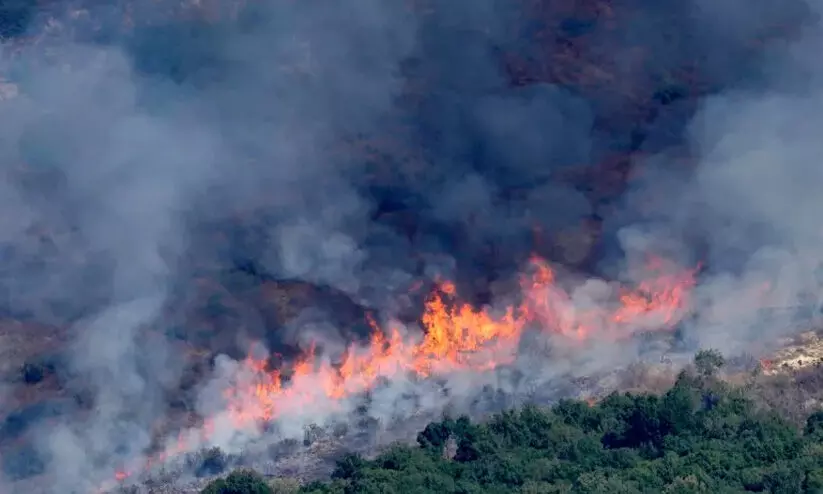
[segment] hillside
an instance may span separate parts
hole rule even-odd
[[[724,364],[718,353],[700,352],[693,367],[679,374],[673,386],[662,394],[611,394],[594,403],[567,399],[549,408],[528,407],[496,415],[484,423],[476,423],[465,417],[430,423],[417,437],[417,446],[394,445],[370,460],[353,454],[339,460],[330,480],[313,482],[298,487],[283,479],[268,481],[275,489],[242,487],[242,478],[249,484],[267,485],[261,476],[256,482],[238,472],[205,488],[202,494],[301,493],[328,494],[357,493],[604,493],[731,493],[748,492],[791,493],[818,493],[823,489],[823,451],[821,447],[823,412],[819,408],[795,425],[774,411],[764,410],[750,380],[746,386],[734,386],[719,378],[718,367]]]
[[[229,467],[244,466],[306,482],[327,478],[345,451],[371,458],[389,444],[409,441],[446,412],[473,421],[436,425],[451,435],[480,434],[512,462],[528,462],[537,453],[494,432],[495,422],[549,421],[592,448],[640,406],[663,428],[666,398],[606,398],[616,391],[666,393],[700,348],[717,348],[729,357],[723,381],[746,389],[747,405],[715,378],[692,376],[666,395],[720,393],[721,412],[695,405],[674,437],[701,444],[709,457],[736,444],[706,444],[707,422],[732,409],[758,423],[760,410],[772,410],[800,428],[822,400],[817,364],[822,354],[817,330],[823,305],[823,231],[819,228],[823,75],[816,60],[823,43],[819,0],[690,0],[665,4],[649,0],[477,0],[465,3],[309,0],[10,0],[0,7],[0,492],[89,494],[137,487],[155,492],[194,492]],[[644,475],[664,480],[638,489],[721,488],[710,470],[660,476],[667,445],[640,446],[623,437],[627,463],[610,466],[628,487]],[[463,475],[483,490],[501,482],[457,461],[435,458],[426,448],[392,450],[438,473],[431,480],[454,486]],[[355,465],[350,477],[310,488],[351,491],[355,477],[389,492],[410,478],[385,472],[386,458]],[[561,405],[595,415],[593,428],[532,408],[483,422],[497,412],[583,399]],[[610,453],[594,447],[590,482],[608,484]],[[775,454],[809,486],[812,467],[783,450]],[[752,487],[780,476],[755,461]],[[540,467],[566,468],[573,452],[555,453]],[[549,489],[534,476],[517,478],[516,488]],[[578,487],[580,475],[553,478]],[[739,486],[742,463],[729,466]]]
[[[425,466],[406,465],[387,467],[384,458],[396,453],[411,461],[421,454],[412,444],[424,444],[423,450],[434,451],[435,461],[442,452],[447,460],[454,459],[459,441],[445,432],[456,426],[453,418],[426,423],[422,416],[403,424],[395,424],[394,440],[389,433],[377,444],[355,446],[351,439],[317,430],[307,430],[302,448],[296,444],[280,446],[274,462],[260,463],[211,449],[189,457],[189,468],[200,476],[196,481],[177,476],[172,472],[162,473],[142,486],[149,493],[198,493],[209,485],[213,488],[222,484],[208,479],[224,476],[233,469],[260,467],[265,474],[259,481],[273,486],[275,494],[289,494],[299,492],[361,492],[363,485],[337,479],[341,465],[356,457],[359,468],[369,468],[372,488],[395,492],[412,486],[395,484],[405,482],[404,475],[418,475],[411,482],[420,482],[419,476],[452,476],[451,485],[459,485],[454,492],[601,492],[581,487],[579,476],[609,477],[611,487],[623,485],[621,492],[658,492],[668,483],[694,483],[693,473],[701,480],[684,492],[707,492],[707,486],[726,492],[743,492],[736,480],[749,479],[745,492],[793,492],[764,489],[775,470],[773,463],[754,461],[747,453],[735,465],[725,461],[722,467],[732,471],[707,467],[704,457],[719,447],[728,452],[737,448],[747,452],[750,445],[741,443],[744,432],[734,429],[749,420],[759,423],[777,423],[792,435],[801,431],[820,413],[823,396],[823,370],[816,366],[801,370],[784,367],[782,373],[770,372],[758,362],[726,362],[717,352],[700,352],[694,363],[681,371],[659,364],[636,364],[611,376],[598,398],[564,399],[554,405],[529,404],[497,414],[461,418],[457,423],[472,424],[495,435],[494,424],[510,420],[519,413],[562,414],[575,412],[577,420],[593,420],[595,430],[587,430],[585,440],[600,444],[605,450],[596,455],[629,454],[639,463],[653,470],[637,478],[637,471],[616,471],[630,467],[610,464],[598,466],[596,461],[579,457],[566,458],[565,477],[523,479],[507,486],[493,485],[496,481],[472,479],[481,484],[470,488],[453,465],[436,465],[427,460]],[[667,430],[666,444],[676,440],[686,441],[701,454],[691,457],[680,449],[675,456],[687,465],[683,480],[674,479],[669,463],[664,473],[654,458],[670,456],[662,450],[650,453],[642,440],[615,453],[607,433],[632,427],[631,423],[619,424],[602,417],[616,413],[612,406],[623,410],[617,415],[628,422],[634,406],[663,406],[675,392],[685,392],[693,402],[684,406],[683,413],[695,415],[695,428],[687,439]],[[545,456],[531,452],[522,458],[524,445],[503,443],[493,438],[495,463],[500,457],[519,462],[516,471],[543,471],[546,465],[529,463]],[[809,473],[812,466],[793,455],[782,463]],[[555,431],[556,420],[540,421],[573,444],[580,438],[568,431]],[[803,456],[815,450],[819,437],[803,437]],[[438,440],[448,443],[433,450],[420,438],[446,434]],[[209,494],[258,492],[241,489],[237,491],[205,490]],[[727,430],[723,436],[715,436],[718,419]],[[114,492],[132,492],[133,485]],[[668,486],[675,493],[687,487]],[[709,415],[709,406],[722,408]],[[713,444],[718,439],[729,441],[724,445]],[[801,492],[818,492],[810,488]]]

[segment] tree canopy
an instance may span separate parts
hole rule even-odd
[[[695,370],[681,373],[675,385],[662,395],[615,393],[592,405],[583,401],[565,400],[548,409],[531,406],[498,414],[485,423],[476,423],[466,417],[448,418],[428,425],[418,436],[416,446],[396,445],[371,460],[352,454],[340,459],[330,480],[302,485],[298,491],[305,494],[424,494],[565,493],[660,494],[768,492],[773,493],[823,493],[823,411],[812,414],[801,429],[776,414],[760,409],[742,388],[730,386],[713,377],[723,362],[718,353],[701,352],[695,360]],[[211,490],[202,494],[234,494],[242,491]]]

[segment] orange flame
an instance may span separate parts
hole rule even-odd
[[[590,307],[580,307],[569,293],[557,285],[554,272],[546,261],[533,257],[531,263],[534,268],[533,277],[524,279],[522,285],[526,301],[520,309],[531,319],[536,320],[544,329],[579,340],[583,340],[596,333],[617,338],[624,338],[639,330],[671,327],[679,321],[688,307],[690,292],[695,283],[695,270],[684,271],[673,269],[672,265],[659,258],[650,258],[645,271],[651,276],[632,289],[620,287],[618,300],[608,303],[597,303]]]
[[[364,347],[349,346],[338,365],[319,358],[313,348],[292,366],[287,377],[282,369],[268,370],[265,361],[249,357],[242,363],[240,383],[226,390],[227,413],[236,429],[255,428],[284,416],[296,416],[321,404],[325,407],[338,405],[342,399],[374,389],[381,381],[407,376],[418,378],[447,375],[462,370],[484,371],[515,361],[521,335],[528,326],[574,340],[584,340],[590,337],[625,338],[637,331],[670,328],[682,318],[688,309],[690,290],[695,285],[695,270],[675,270],[661,259],[651,259],[647,266],[650,277],[631,289],[621,287],[608,303],[599,303],[587,308],[576,307],[574,296],[559,285],[554,271],[546,260],[534,257],[530,260],[532,274],[521,281],[522,302],[497,313],[488,308],[478,309],[456,300],[457,292],[454,283],[443,281],[427,300],[422,318],[424,332],[419,342],[404,338],[399,328],[391,324],[385,331],[369,316],[369,323],[373,329],[370,342]],[[149,460],[144,469],[199,446],[185,441],[182,435],[177,444]],[[205,443],[211,432],[206,426],[197,439]],[[117,472],[116,480],[124,480],[130,474]]]

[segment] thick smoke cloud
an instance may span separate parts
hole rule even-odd
[[[628,221],[620,220],[624,238],[653,243],[674,238],[689,257],[702,259],[707,269],[696,291],[696,318],[685,326],[694,344],[735,353],[754,344],[773,345],[778,336],[809,328],[819,313],[821,286],[820,228],[814,213],[821,200],[816,190],[822,179],[818,164],[819,144],[813,136],[820,124],[818,114],[823,91],[817,69],[809,59],[822,46],[816,4],[810,6],[809,24],[799,37],[788,43],[774,43],[759,65],[751,67],[747,77],[735,86],[702,99],[683,134],[695,168],[684,174],[681,163],[662,153],[639,164],[643,175],[635,181],[626,197],[627,208],[636,215],[639,210],[646,226],[623,227]],[[727,42],[744,38],[759,30],[760,9],[755,15],[731,1],[706,4],[695,2],[700,18],[714,24],[733,15],[732,29],[722,33]]]
[[[9,188],[7,215],[17,218],[18,228],[5,244],[3,285],[8,315],[63,325],[75,341],[64,350],[62,371],[65,390],[92,393],[94,406],[82,420],[31,431],[42,456],[60,467],[59,475],[70,485],[86,480],[98,460],[120,449],[134,452],[148,445],[148,431],[164,405],[162,390],[174,381],[181,368],[164,345],[138,340],[138,331],[157,317],[186,240],[180,216],[198,188],[208,183],[220,139],[213,129],[195,122],[192,114],[173,110],[161,115],[143,107],[138,100],[139,80],[122,50],[60,42],[53,54],[61,65],[27,52],[9,64],[27,64],[22,70],[21,95],[4,103],[4,186]],[[61,410],[73,408],[69,403],[60,402]]]
[[[774,12],[769,2],[681,2],[601,11],[604,21],[588,12],[545,17],[538,33],[529,30],[539,12],[492,0],[432,8],[368,0],[345,5],[324,1],[179,4],[140,1],[86,9],[55,7],[31,18],[27,33],[39,36],[37,43],[3,42],[2,73],[18,94],[0,101],[0,179],[3,309],[8,317],[61,327],[73,341],[60,356],[61,387],[82,399],[56,401],[56,423],[33,420],[27,435],[54,486],[84,490],[120,460],[137,457],[148,447],[186,372],[180,355],[194,346],[221,353],[207,382],[185,406],[203,412],[219,411],[221,386],[238,377],[236,361],[255,340],[278,352],[320,339],[331,354],[342,349],[368,309],[410,321],[420,309],[414,284],[443,276],[455,279],[461,292],[477,303],[508,301],[512,279],[533,250],[565,266],[581,284],[575,301],[596,303],[608,280],[639,277],[637,259],[650,250],[676,257],[685,267],[703,261],[695,315],[681,327],[687,353],[702,345],[732,351],[795,327],[797,318],[819,307],[820,227],[816,224],[819,141],[815,136],[823,85],[812,61],[823,34],[799,1]],[[371,395],[371,416],[389,418],[411,405],[435,414],[483,386],[519,393],[537,386],[559,393],[555,376],[601,372],[641,352],[641,347],[594,344],[582,355],[570,349],[538,375],[461,375],[448,382],[449,400],[435,384],[395,383]],[[296,284],[310,295],[298,318],[279,326],[245,297],[250,278]],[[358,402],[330,414],[321,406],[295,424],[279,424],[287,435],[307,421],[351,416]],[[203,285],[217,285],[218,313],[190,311]],[[695,63],[699,64],[697,87],[662,80]],[[250,441],[221,430],[214,442],[240,452]],[[11,415],[30,406],[11,392],[2,394],[2,411]],[[615,157],[634,171],[625,183],[619,171],[593,168]],[[763,40],[787,27],[801,37],[792,41]]]

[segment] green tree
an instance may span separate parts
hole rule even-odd
[[[232,472],[225,478],[221,478],[211,482],[201,492],[201,494],[274,494],[273,490],[261,475],[251,470],[244,469]]]
[[[805,481],[805,490],[810,494],[823,494],[823,468],[816,468],[807,473]]]
[[[475,423],[465,417],[431,423],[418,435],[418,448],[395,445],[371,461],[358,456],[341,457],[331,482],[317,483],[301,488],[303,494],[343,494],[380,493],[419,494],[599,493],[616,494],[734,494],[742,492],[799,493],[823,493],[823,411],[809,416],[803,431],[775,413],[767,413],[750,400],[751,389],[735,388],[715,378],[724,360],[714,351],[702,351],[694,358],[696,371],[682,371],[673,387],[661,395],[611,394],[595,405],[566,399],[550,409],[531,406],[498,414],[484,423]],[[457,453],[453,460],[441,454],[444,446],[450,440],[457,442]]]
[[[725,360],[723,356],[719,351],[712,349],[698,351],[694,358],[694,365],[700,375],[704,377],[711,377],[715,375],[717,371],[725,365]]]
[[[818,438],[823,437],[823,411],[816,411],[807,418],[806,423],[804,429],[804,434],[810,436]]]

